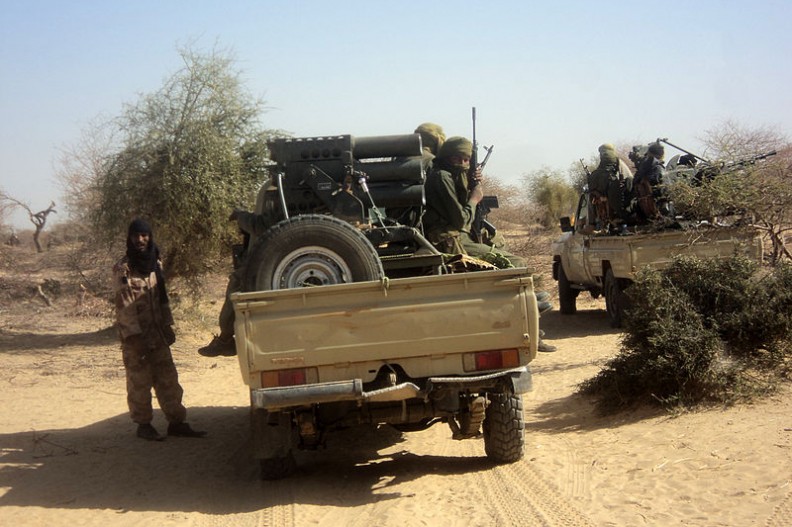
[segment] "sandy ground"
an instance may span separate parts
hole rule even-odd
[[[422,432],[402,434],[389,427],[349,429],[330,436],[325,451],[299,453],[300,468],[293,478],[278,482],[261,482],[248,452],[247,393],[235,358],[203,359],[194,350],[210,337],[211,321],[219,306],[210,306],[206,326],[178,324],[174,354],[184,389],[191,424],[210,433],[205,439],[170,438],[159,444],[137,439],[126,409],[123,369],[116,335],[106,317],[73,317],[74,299],[66,295],[49,307],[36,297],[4,299],[0,305],[0,525],[229,526],[333,525],[608,526],[678,525],[697,526],[792,526],[792,393],[788,390],[752,405],[672,416],[648,409],[606,418],[595,415],[589,403],[574,394],[578,383],[596,374],[600,366],[618,350],[620,334],[609,327],[602,301],[581,301],[579,314],[570,317],[551,312],[541,319],[549,341],[560,348],[556,353],[540,354],[533,364],[534,391],[525,396],[526,458],[512,465],[492,466],[485,457],[481,440],[452,441],[449,429],[440,424]],[[164,430],[164,418],[157,410],[154,424]],[[0,277],[9,280],[7,268]]]

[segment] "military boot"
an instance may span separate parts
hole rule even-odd
[[[139,424],[136,433],[137,437],[150,441],[162,441],[166,438],[159,434],[157,430],[149,423]]]
[[[233,335],[228,336],[218,335],[220,336],[215,336],[209,344],[203,347],[199,348],[198,353],[203,356],[207,357],[228,356],[234,356],[236,353],[235,341]]]
[[[169,436],[183,437],[200,438],[205,436],[208,432],[194,430],[187,422],[174,422],[169,424],[167,434]]]

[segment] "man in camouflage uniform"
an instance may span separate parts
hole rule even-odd
[[[464,137],[451,137],[444,142],[438,151],[433,168],[427,178],[425,187],[426,197],[426,210],[423,220],[426,238],[442,252],[453,254],[464,254],[490,262],[499,267],[526,267],[526,261],[521,257],[483,243],[475,242],[470,234],[477,206],[484,196],[480,172],[476,173],[477,184],[471,189],[468,178],[472,153],[472,143]],[[550,296],[545,292],[537,292],[537,298],[540,312],[549,311],[553,307],[547,300]],[[555,347],[545,343],[540,338],[538,351],[549,352],[556,351]]]
[[[154,389],[159,404],[169,423],[167,431],[168,436],[203,437],[205,432],[193,430],[185,420],[187,411],[182,402],[183,390],[179,383],[170,348],[175,341],[175,334],[172,327],[174,323],[159,259],[159,250],[154,242],[151,229],[145,221],[136,218],[128,228],[126,255],[114,265],[113,274],[117,322],[126,374],[127,400],[132,420],[138,424],[137,436],[146,440],[159,441],[164,439],[151,424],[153,417],[151,390]]]

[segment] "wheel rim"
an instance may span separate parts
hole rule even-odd
[[[327,248],[318,246],[306,246],[293,251],[284,257],[276,268],[272,280],[271,289],[281,289],[327,285],[351,282],[351,271],[345,261],[335,252]]]

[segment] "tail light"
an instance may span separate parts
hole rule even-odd
[[[307,384],[318,382],[318,373],[316,368],[298,368],[284,370],[266,371],[261,373],[262,387],[267,388],[289,386],[293,386]]]
[[[495,350],[465,354],[463,360],[463,366],[465,371],[472,371],[495,370],[513,368],[519,366],[519,353],[518,349],[507,349],[503,350]]]

